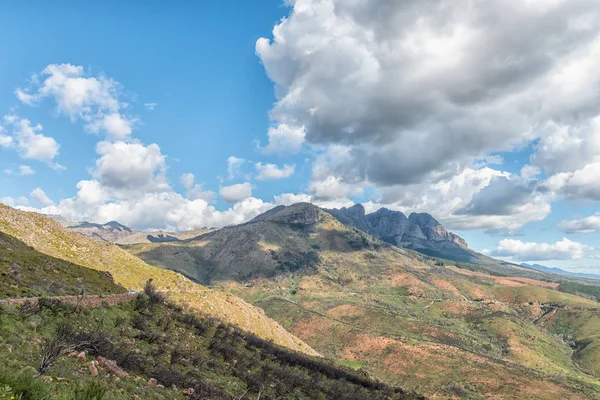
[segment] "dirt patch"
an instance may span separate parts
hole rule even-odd
[[[339,319],[345,317],[359,317],[364,315],[369,312],[369,308],[365,307],[361,307],[347,304],[332,308],[327,311],[327,315],[331,316],[331,317]]]
[[[325,319],[320,317],[315,316],[299,320],[293,325],[292,330],[293,334],[304,341],[309,341],[310,339],[317,338],[326,334],[334,328],[334,323]]]
[[[456,296],[459,297],[463,297],[460,291],[452,284],[446,280],[443,280],[436,277],[432,277],[431,279],[431,283],[437,288],[444,291],[450,292]]]

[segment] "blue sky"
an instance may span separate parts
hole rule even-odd
[[[342,207],[361,201],[370,212],[384,206],[406,212],[429,212],[466,239],[472,248],[509,260],[533,262],[599,273],[600,192],[595,185],[600,168],[600,81],[595,71],[600,67],[600,6],[586,3],[577,8],[562,0],[549,5],[539,0],[520,8],[501,0],[477,4],[400,3],[387,6],[374,1],[296,0],[284,5],[281,0],[249,2],[95,2],[9,2],[0,11],[0,35],[13,40],[0,40],[0,127],[0,201],[21,208],[100,222],[115,219],[139,229],[163,228],[180,230],[240,223],[276,205],[308,200],[326,207]],[[553,31],[514,32],[513,18]]]

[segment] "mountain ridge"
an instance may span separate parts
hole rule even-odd
[[[473,262],[478,260],[481,256],[469,249],[465,240],[459,236],[446,230],[434,217],[427,213],[412,213],[407,217],[404,213],[383,208],[371,213],[367,214],[364,207],[359,203],[351,207],[338,209],[325,209],[342,223],[361,230],[388,243],[401,247],[415,250],[431,256],[435,256],[461,262]]]

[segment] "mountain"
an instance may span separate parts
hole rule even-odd
[[[134,230],[118,222],[113,221],[103,224],[91,223],[86,221],[78,223],[66,220],[60,216],[54,215],[48,215],[53,219],[58,222],[63,226],[72,231],[92,239],[120,244],[130,244],[153,243],[167,242],[184,240],[199,236],[214,229],[206,228],[181,232],[158,231],[142,232]]]
[[[181,242],[144,244],[123,247],[151,264],[175,270],[218,289],[230,292],[263,309],[265,313],[326,357],[338,360],[345,365],[366,370],[370,375],[391,385],[406,388],[435,398],[570,399],[600,398],[600,388],[595,377],[600,375],[600,337],[593,328],[600,320],[600,304],[593,300],[561,291],[554,275],[486,258],[491,263],[467,264],[440,259],[387,243],[343,222],[325,210],[306,202],[287,206],[279,206],[244,224],[229,227]],[[434,238],[462,248],[451,235],[445,233],[429,218],[417,215],[412,219],[384,210],[368,221],[383,232],[398,233],[397,224],[407,224],[412,238]]]
[[[366,214],[363,205],[357,204],[349,208],[333,209],[326,210],[344,224],[354,227],[384,241],[397,246],[415,250],[428,255],[460,262],[477,263],[481,261],[483,256],[469,249],[467,243],[459,236],[447,231],[440,223],[427,213],[411,213],[408,218],[401,212],[382,208],[373,213]]]
[[[554,274],[591,279],[600,280],[600,274],[582,273],[567,271],[563,269],[554,267],[548,267],[543,265],[537,264],[529,265],[531,264],[521,263],[521,266],[537,270],[538,271],[546,272]]]
[[[179,274],[149,265],[113,244],[94,240],[68,230],[50,218],[40,214],[22,211],[0,204],[0,232],[19,240],[39,253],[98,271],[107,272],[113,277],[115,283],[129,289],[140,290],[149,279],[161,290],[167,293],[169,298],[195,310],[216,317],[225,322],[235,325],[264,339],[271,340],[280,345],[309,354],[317,354],[314,350],[288,332],[273,320],[265,316],[264,312],[233,295],[208,289],[191,281]]]

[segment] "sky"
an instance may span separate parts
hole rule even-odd
[[[0,202],[20,209],[60,215],[69,220],[102,223],[115,220],[139,230],[161,229],[184,230],[241,223],[275,206],[307,201],[329,209],[362,203],[369,213],[383,207],[404,212],[429,212],[447,228],[465,238],[471,248],[501,259],[562,267],[573,271],[600,273],[600,3],[596,0],[500,0],[474,1],[276,0],[200,2],[119,1],[85,2],[57,1],[6,2],[0,6],[0,36],[0,71]]]

